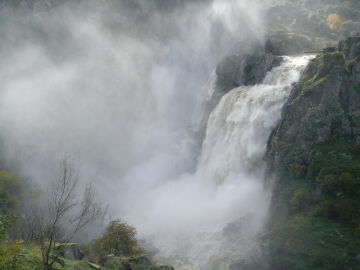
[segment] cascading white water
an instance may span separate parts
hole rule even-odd
[[[264,185],[265,177],[265,163],[263,159],[266,149],[267,140],[272,129],[280,118],[281,109],[290,92],[292,84],[298,80],[302,71],[312,56],[299,56],[297,57],[285,57],[282,64],[268,73],[262,84],[251,86],[245,86],[233,89],[223,97],[210,115],[207,125],[205,138],[202,147],[202,151],[196,172],[192,175],[187,175],[163,188],[158,193],[160,197],[155,199],[160,204],[170,204],[174,220],[179,226],[175,225],[170,235],[163,229],[156,238],[155,243],[160,250],[159,260],[172,263],[177,269],[208,270],[228,269],[230,263],[248,259],[259,251],[256,238],[263,228],[267,216],[271,193]],[[161,198],[162,194],[168,194],[169,198]],[[177,219],[177,215],[182,219]]]
[[[282,65],[269,72],[264,80],[263,84],[252,86],[243,86],[234,89],[222,98],[217,106],[211,114],[207,126],[206,137],[203,145],[199,168],[199,172],[206,172],[206,179],[210,178],[217,183],[221,183],[229,180],[229,174],[243,175],[248,177],[255,173],[254,177],[259,178],[259,172],[262,176],[261,169],[264,165],[262,159],[266,149],[266,143],[271,130],[279,119],[281,109],[291,89],[291,85],[299,79],[300,73],[303,69],[311,56],[303,56],[299,57],[284,57],[284,61]]]

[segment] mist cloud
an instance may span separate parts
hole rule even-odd
[[[154,1],[143,0],[105,1],[19,1],[11,5],[4,3],[0,11],[0,121],[3,163],[6,169],[15,170],[21,175],[43,185],[53,179],[56,165],[65,156],[70,157],[76,164],[83,179],[95,183],[103,201],[110,204],[112,216],[120,217],[137,226],[141,237],[151,237],[162,231],[164,245],[176,244],[178,238],[196,232],[205,224],[212,224],[215,231],[220,219],[222,226],[233,211],[244,212],[239,206],[264,187],[253,181],[245,181],[242,187],[234,185],[242,191],[234,196],[232,190],[216,191],[193,175],[196,168],[201,145],[195,133],[201,110],[201,90],[218,62],[223,56],[235,53],[245,53],[264,42],[265,28],[263,24],[264,2],[243,0],[233,1]]]

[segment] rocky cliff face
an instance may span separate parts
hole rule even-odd
[[[258,52],[257,53],[245,55],[235,55],[224,58],[218,65],[216,69],[217,80],[216,84],[217,90],[222,92],[226,92],[234,88],[244,85],[254,85],[262,82],[265,77],[267,72],[281,63],[281,57],[274,56],[270,53]]]
[[[269,143],[268,157],[271,157],[271,164],[278,169],[283,169],[289,166],[289,162],[299,162],[303,164],[309,164],[311,160],[307,160],[307,155],[300,159],[298,155],[293,156],[294,152],[308,153],[317,145],[324,143],[330,144],[338,140],[343,140],[355,146],[360,145],[360,41],[360,37],[353,37],[341,42],[336,51],[319,55],[308,66],[300,81],[294,88],[289,99],[284,107],[281,122],[273,133]]]
[[[311,61],[299,82],[295,86],[289,99],[283,109],[281,120],[269,139],[267,157],[269,167],[275,176],[275,187],[272,206],[272,218],[269,232],[265,238],[270,260],[263,264],[264,269],[360,269],[360,37],[351,37],[339,43],[337,47],[319,55]]]

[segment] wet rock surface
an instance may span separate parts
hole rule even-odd
[[[274,67],[279,66],[281,62],[281,58],[273,55],[269,53],[260,52],[249,55],[235,55],[229,56],[223,59],[218,65],[216,69],[217,80],[216,85],[218,91],[222,92],[226,92],[234,88],[244,85],[254,85],[261,82],[265,77],[267,72],[271,70]]]

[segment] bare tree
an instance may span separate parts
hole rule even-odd
[[[55,262],[57,262],[59,256],[56,250],[57,243],[61,242],[63,245],[67,245],[80,230],[86,225],[100,217],[102,212],[99,204],[95,202],[94,189],[91,185],[87,185],[84,189],[82,195],[79,195],[79,177],[74,167],[65,160],[62,165],[62,169],[61,176],[52,183],[48,191],[47,207],[42,207],[34,212],[33,222],[36,226],[34,229],[35,233],[32,237],[36,239],[41,249],[44,269],[52,269]]]

